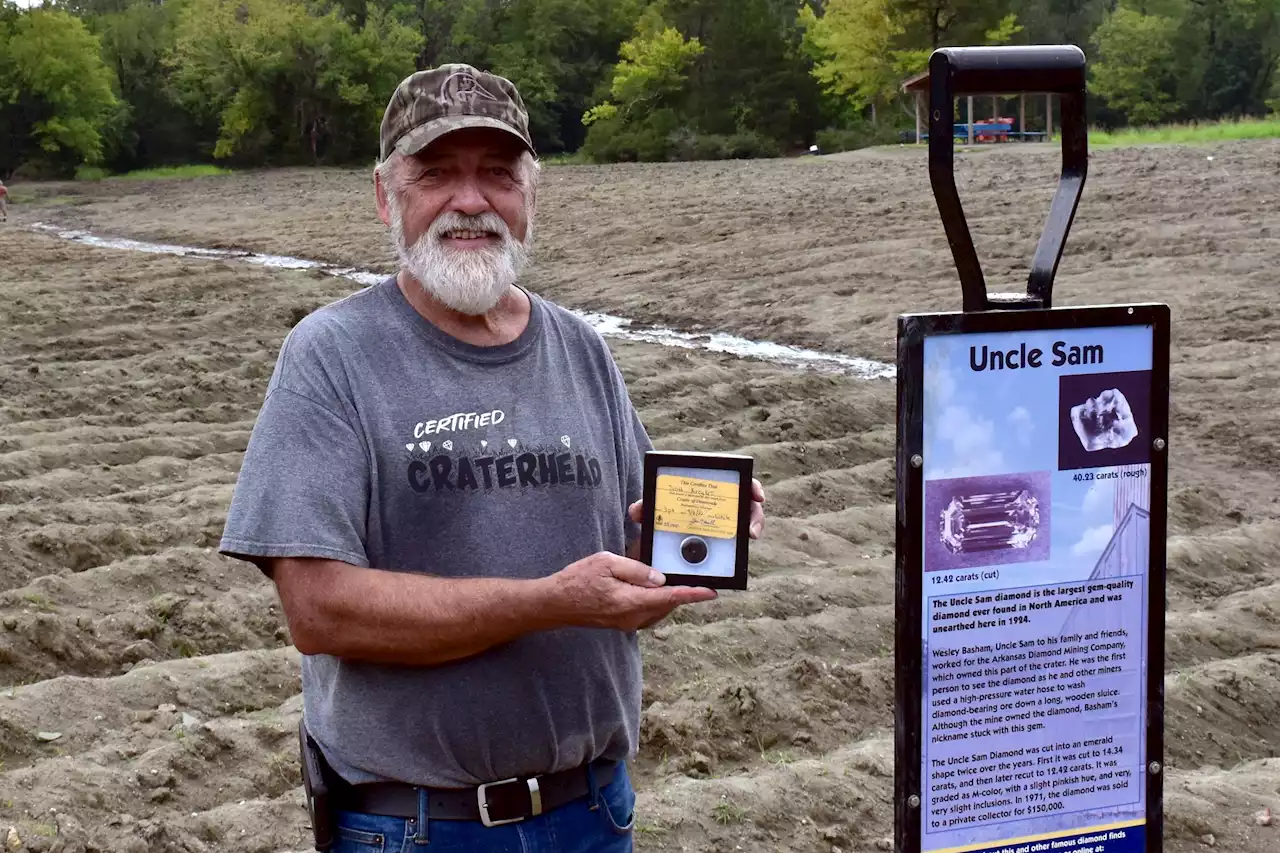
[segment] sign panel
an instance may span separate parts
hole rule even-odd
[[[1134,853],[1159,849],[1159,781],[1149,765],[1161,760],[1164,494],[1167,409],[1167,312],[1146,305],[1137,317],[1122,309],[1069,309],[905,318],[900,381],[900,470],[899,591],[899,676],[914,683],[899,692],[899,760],[912,764],[914,780],[898,782],[920,800],[900,826],[900,850],[924,853]]]

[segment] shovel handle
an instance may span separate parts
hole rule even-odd
[[[929,60],[930,117],[929,160],[930,181],[961,282],[964,311],[979,311],[997,308],[1051,308],[1054,278],[1085,182],[1088,160],[1085,102],[1086,77],[1084,52],[1072,44],[1023,46],[942,48],[934,51]],[[956,95],[1042,93],[1060,95],[1062,163],[1061,177],[1029,271],[1026,295],[1014,294],[989,295],[956,187],[954,172],[954,99]]]

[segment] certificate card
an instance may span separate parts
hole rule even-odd
[[[733,589],[746,589],[753,461],[748,455],[649,451],[645,458],[641,561],[664,573],[668,584]]]

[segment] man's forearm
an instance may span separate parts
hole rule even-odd
[[[457,579],[366,569],[328,560],[287,560],[276,563],[274,574],[298,651],[391,664],[436,665],[469,657],[533,631],[557,627],[542,581],[492,578]]]

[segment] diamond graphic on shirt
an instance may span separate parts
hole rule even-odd
[[[427,441],[421,441],[418,446],[425,452],[430,451],[431,447],[431,442]]]
[[[487,440],[482,440],[480,443],[482,448],[487,448],[488,444]]]
[[[511,448],[515,448],[518,443],[518,439],[508,439],[508,443]]]
[[[444,450],[448,451],[452,451],[453,447],[453,443],[451,440],[447,440],[441,443]]]
[[[571,442],[570,437],[566,435],[561,435],[560,439],[563,445],[567,448],[571,448]]]
[[[406,449],[410,451],[414,449],[415,445],[413,443],[409,443],[407,444],[406,445]]]

